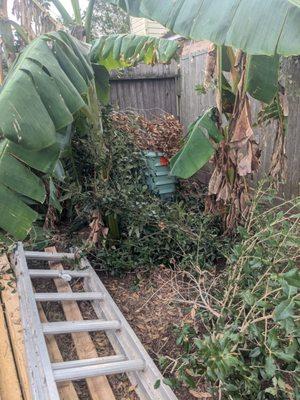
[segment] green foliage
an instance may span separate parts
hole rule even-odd
[[[94,210],[99,210],[106,226],[110,228],[108,235],[103,237],[98,249],[92,253],[104,269],[114,272],[119,272],[140,267],[155,267],[161,264],[185,268],[191,261],[198,257],[198,262],[212,269],[214,263],[223,263],[223,252],[226,247],[226,240],[221,238],[222,230],[217,219],[204,214],[199,196],[196,200],[185,201],[179,198],[173,203],[162,202],[159,198],[150,193],[146,185],[146,178],[144,173],[146,165],[142,152],[134,146],[133,139],[126,133],[113,129],[108,118],[104,118],[104,136],[107,152],[107,156],[104,166],[99,160],[96,168],[105,170],[106,179],[95,182],[93,172],[94,161],[91,157],[91,151],[87,137],[74,137],[73,142],[76,164],[80,175],[79,180],[82,184],[82,191],[78,194],[73,192],[67,197],[71,197],[77,211],[77,215],[71,227],[72,235],[76,229],[81,228],[89,222]]]
[[[196,94],[203,95],[207,93],[207,91],[203,84],[197,84],[195,87],[195,91],[198,93]]]
[[[68,27],[68,26],[72,26],[74,23],[73,19],[72,18],[69,14],[64,6],[60,0],[49,0],[52,2],[59,12],[63,21],[64,25]]]
[[[297,264],[300,255],[299,222],[299,214],[300,198],[283,205],[269,208],[259,206],[259,202],[269,200],[259,188],[246,227],[240,229],[240,240],[228,255],[227,269],[212,280],[211,275],[203,273],[203,286],[198,286],[199,298],[204,299],[199,306],[193,325],[185,324],[180,334],[178,344],[183,344],[183,353],[178,373],[179,379],[185,382],[193,376],[192,388],[197,381],[197,377],[204,376],[210,383],[212,392],[219,391],[224,399],[299,399],[299,348],[300,273]],[[204,332],[203,336],[198,334],[199,329]]]
[[[52,173],[60,152],[60,144],[64,137],[66,128],[73,120],[73,114],[86,106],[82,96],[87,96],[88,89],[93,81],[93,71],[84,54],[73,38],[64,32],[60,32],[42,36],[30,44],[22,53],[8,76],[0,95],[0,110],[1,114],[0,131],[2,135],[1,146],[0,208],[1,206],[0,227],[20,239],[24,238],[30,230],[32,223],[37,217],[37,213],[28,206],[32,200],[42,203],[45,199],[45,191],[40,175]]]
[[[247,58],[246,71],[245,90],[253,97],[258,100],[268,104],[272,102],[278,91],[279,67],[279,57],[280,56],[276,55],[272,57],[266,56],[251,56],[249,54]]]
[[[124,68],[135,65],[138,63],[152,64],[157,63],[168,63],[175,57],[179,47],[178,43],[174,41],[147,36],[136,35],[132,34],[128,34],[126,35],[118,35],[102,36],[98,39],[94,41],[91,51],[90,56],[92,63],[100,64],[109,70]]]
[[[113,5],[109,4],[104,0],[96,0],[95,2],[92,19],[93,35],[96,37],[100,35],[122,34],[126,34],[130,32],[130,23],[128,14],[121,9]]]
[[[208,110],[205,114],[197,119],[189,128],[188,138],[182,149],[172,158],[170,163],[171,167],[171,174],[184,179],[190,178],[193,175],[207,163],[214,153],[215,151],[214,143],[218,143],[222,140],[222,136],[216,125],[216,110],[213,108]]]

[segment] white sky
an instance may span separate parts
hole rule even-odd
[[[71,0],[61,0],[61,2],[67,10],[71,16],[72,14],[73,16]],[[88,0],[79,0],[80,6],[82,11],[85,10],[88,4]],[[52,5],[53,13],[57,15],[56,8],[53,6]]]
[[[73,16],[71,0],[61,0],[61,2],[67,10],[71,16]],[[85,10],[88,4],[88,0],[79,0],[80,6],[82,11]],[[11,11],[13,4],[13,0],[8,0],[8,7],[9,13],[10,15]],[[53,14],[53,16],[58,16],[59,14],[54,6],[52,5],[51,9]]]

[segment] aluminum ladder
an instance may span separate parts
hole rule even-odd
[[[163,377],[108,292],[98,276],[86,258],[79,258],[80,270],[28,269],[27,260],[32,260],[54,262],[64,262],[78,258],[75,253],[57,253],[25,251],[20,241],[14,254],[14,265],[17,281],[17,288],[20,300],[20,308],[24,331],[24,339],[32,391],[34,400],[60,400],[56,382],[79,380],[96,376],[126,373],[137,394],[141,400],[176,400],[177,398],[171,389],[163,383]],[[85,359],[55,363],[51,363],[45,340],[45,335],[50,335],[104,330],[115,352],[113,356]],[[41,323],[36,302],[69,301],[90,301],[98,319],[94,320],[68,321]],[[51,293],[35,293],[32,284],[31,278],[55,279],[60,278],[68,281],[79,278],[83,279],[84,292],[64,293],[59,292]]]

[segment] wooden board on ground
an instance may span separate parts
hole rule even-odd
[[[0,400],[22,400],[22,396],[20,387],[13,355],[11,347],[10,340],[8,334],[8,329],[6,325],[4,314],[2,306],[0,306]]]
[[[115,400],[115,397],[108,381],[106,377],[100,376],[101,377],[87,378],[86,380],[90,396],[92,400]],[[72,337],[79,359],[95,358],[98,357],[97,351],[95,346],[89,333],[85,332],[73,333]],[[68,320],[84,320],[77,302],[73,301],[62,301],[62,307],[67,321]],[[71,286],[66,282],[61,279],[53,279],[58,292],[72,292]],[[49,262],[50,269],[62,270],[63,268],[62,264],[60,263]],[[46,252],[56,253],[56,248],[54,247],[45,248]]]
[[[50,358],[52,362],[62,362],[64,361],[56,341],[55,336],[51,335],[47,335],[45,338]],[[76,391],[72,382],[65,382],[59,385],[58,384],[58,389],[61,400],[77,400],[79,399]],[[37,304],[40,318],[42,323],[48,322],[46,316],[40,303]]]
[[[2,289],[0,292],[1,300],[4,306],[5,314],[5,318],[9,336],[15,364],[16,367],[22,395],[21,399],[28,400],[32,400],[32,398],[27,370],[26,352],[25,351],[24,342],[23,327],[21,322],[19,300],[16,288],[14,277],[11,271],[11,266],[6,255],[2,255],[0,258],[1,285]]]

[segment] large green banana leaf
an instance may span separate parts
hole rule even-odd
[[[207,111],[204,115],[200,117],[191,125],[186,143],[183,148],[170,160],[171,174],[180,178],[186,179],[191,177],[193,175],[206,164],[215,152],[215,147],[212,143],[219,143],[223,138],[216,125],[214,118],[214,108]]]
[[[124,8],[132,15],[149,18],[156,20],[171,30],[188,38],[199,40],[207,39],[218,45],[225,45],[243,49],[248,54],[247,65],[247,76],[246,89],[254,99],[268,103],[272,101],[278,89],[278,78],[279,54],[285,55],[300,54],[300,41],[294,40],[300,35],[300,10],[297,6],[300,0],[254,0],[250,1],[246,0],[166,0],[162,3],[158,0],[130,0],[126,1],[120,0],[108,0],[111,2]]]
[[[225,45],[244,50],[248,54],[272,56],[277,53],[284,56],[300,55],[300,40],[296,40],[300,37],[300,0],[176,0],[108,0],[109,2],[119,6],[128,11],[131,16],[144,17],[157,21],[172,31],[185,37],[197,40],[209,40],[218,45]]]
[[[62,144],[65,140],[67,128],[73,122],[74,114],[87,107],[86,101],[89,87],[94,85],[94,73],[90,57],[90,47],[80,42],[65,32],[62,31],[41,36],[24,49],[18,60],[8,75],[5,83],[0,93],[0,227],[19,239],[25,238],[38,214],[28,205],[34,202],[43,203],[46,196],[44,185],[41,178],[46,174],[51,175],[59,158]],[[133,42],[144,51],[143,62],[150,62],[154,60],[153,51],[162,55],[156,58],[168,62],[174,55],[178,47],[173,45],[174,53],[167,51],[168,45],[164,41],[154,42],[142,36],[139,41],[132,37]],[[131,46],[131,41],[126,41],[121,50],[116,56],[122,55],[122,63],[130,64],[140,60],[140,55],[128,50]],[[93,62],[101,64],[101,49],[93,47]],[[108,76],[103,66],[103,73],[108,80]],[[161,49],[165,44],[167,55]],[[107,90],[107,85],[102,83],[103,90]],[[104,44],[110,40],[106,37]]]
[[[265,56],[247,55],[246,71],[245,90],[253,97],[258,100],[268,104],[271,103],[275,96],[278,91],[279,59],[279,55],[271,56]]]
[[[0,95],[0,133],[3,138],[0,144],[0,227],[12,234],[19,239],[24,238],[30,229],[33,221],[37,218],[37,213],[29,207],[27,198],[43,204],[46,195],[44,185],[40,177],[42,174],[51,173],[56,163],[60,153],[59,138],[65,127],[73,122],[73,114],[85,105],[82,96],[86,93],[90,82],[93,78],[93,71],[87,60],[83,61],[76,56],[76,42],[66,34],[62,32],[40,37],[23,51],[13,69],[9,74]],[[60,53],[69,53],[69,63],[68,68],[62,67],[64,60],[60,57]],[[84,74],[71,75],[70,71],[71,67],[76,70],[84,70]]]

